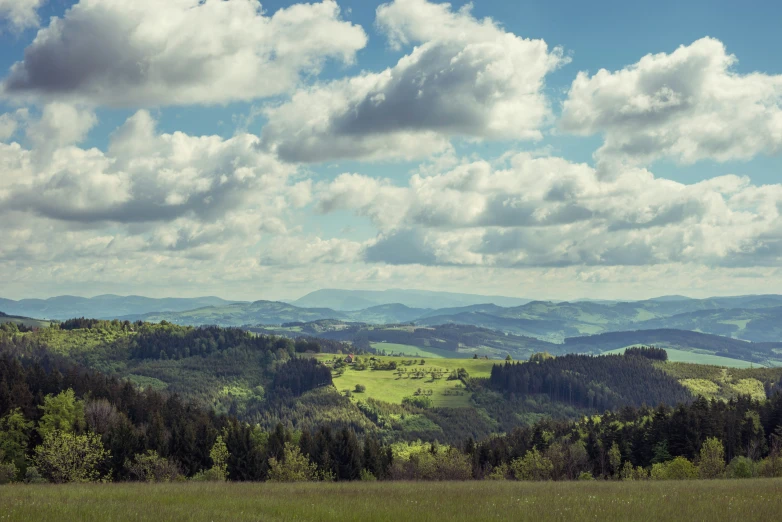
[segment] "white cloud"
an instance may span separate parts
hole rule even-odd
[[[647,163],[664,156],[686,164],[705,159],[724,161],[750,158],[760,153],[773,154],[782,151],[782,76],[761,73],[739,74],[732,69],[737,59],[728,53],[720,41],[710,38],[704,38],[668,54],[647,55],[630,67],[613,72],[602,69],[593,76],[581,71],[573,83],[564,105],[561,126],[565,131],[585,135],[603,133],[605,142],[595,155],[600,160],[618,160],[636,163]]]
[[[356,51],[364,47],[367,39],[362,28],[341,20],[339,7],[334,0],[310,4],[295,4],[266,17],[256,0],[81,0],[61,17],[53,19],[49,26],[40,30],[32,44],[26,49],[24,60],[15,64],[3,84],[6,95],[31,96],[64,101],[119,106],[150,106],[196,104],[216,104],[266,97],[287,92],[296,86],[302,74],[318,73],[327,58],[352,63]]]
[[[265,110],[269,121],[263,131],[264,144],[286,160],[313,162],[342,158],[413,158],[447,150],[449,137],[458,136],[477,139],[534,140],[541,138],[541,129],[551,118],[549,103],[543,91],[545,75],[567,61],[559,48],[550,50],[545,41],[525,39],[507,32],[490,19],[478,20],[466,9],[454,12],[449,4],[434,4],[424,0],[397,0],[377,8],[377,22],[394,44],[420,44],[394,66],[379,73],[367,73],[297,91],[290,102]]]
[[[375,242],[366,248],[366,260],[396,264],[469,265],[516,267],[556,266],[640,266],[669,263],[701,263],[709,265],[773,265],[782,260],[782,185],[754,186],[746,178],[728,175],[689,185],[655,177],[644,169],[626,168],[610,180],[601,177],[596,169],[559,158],[517,154],[507,168],[496,168],[484,160],[461,165],[441,174],[426,176],[414,175],[406,188],[356,174],[345,174],[319,189],[316,206],[322,213],[346,208],[371,219],[381,232]]]
[[[5,19],[12,29],[17,31],[38,26],[40,21],[37,11],[47,0],[0,0],[0,29],[2,26],[2,21]]]

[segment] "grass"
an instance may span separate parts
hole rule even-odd
[[[537,483],[510,482],[360,483],[309,483],[305,484],[231,483],[225,484],[191,483],[155,485],[141,484],[71,485],[63,486],[0,486],[0,515],[3,521],[127,521],[194,522],[219,520],[276,522],[299,521],[389,522],[401,520],[415,522],[514,520],[553,521],[597,520],[606,521],[656,521],[660,520],[757,521],[777,520],[782,512],[782,480],[776,479],[661,482],[559,482]]]
[[[679,362],[720,366],[735,368],[744,368],[759,367],[759,365],[746,361],[691,351],[682,350],[664,347],[668,355],[669,362]],[[607,353],[624,353],[626,347],[604,352]]]
[[[371,398],[400,405],[404,397],[412,396],[417,389],[432,390],[431,398],[434,406],[441,407],[470,407],[470,394],[462,388],[464,384],[458,380],[448,381],[447,377],[450,372],[459,368],[465,368],[471,377],[488,377],[491,371],[491,367],[502,361],[479,359],[461,359],[425,358],[425,365],[419,365],[420,359],[415,357],[416,363],[409,366],[402,366],[401,361],[414,359],[412,358],[383,356],[375,356],[382,361],[393,361],[410,372],[420,370],[436,368],[445,371],[442,378],[433,381],[429,374],[420,379],[409,377],[399,377],[396,372],[385,370],[355,370],[348,367],[340,377],[334,376],[334,385],[339,390],[354,390],[357,383],[366,386],[366,392],[353,394],[353,401]],[[334,358],[334,354],[321,354],[316,357],[324,362]]]
[[[416,346],[403,344],[380,342],[375,343],[371,343],[371,347],[377,350],[383,350],[387,353],[401,354],[418,357],[443,358],[442,351],[428,348],[424,348]],[[458,356],[458,353],[452,352],[453,354]]]

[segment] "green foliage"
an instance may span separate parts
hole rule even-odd
[[[16,480],[19,471],[16,466],[13,462],[3,462],[1,458],[0,459],[0,485],[8,484]],[[3,455],[0,452],[0,457]]]
[[[209,455],[213,465],[210,471],[218,480],[226,481],[227,477],[227,463],[230,456],[226,445],[223,440],[222,436],[218,436],[210,451]]]
[[[281,460],[274,457],[269,459],[269,480],[273,482],[303,482],[315,480],[317,475],[317,466],[310,462],[308,458],[302,454],[298,447],[290,443],[285,443],[283,456]]]
[[[79,431],[84,428],[84,406],[82,401],[76,400],[75,395],[72,389],[69,389],[60,393],[55,396],[49,395],[45,397],[43,405],[40,407],[43,413],[38,425],[38,431],[42,438],[45,438],[56,431],[66,432]]]
[[[170,460],[162,457],[154,450],[148,450],[145,453],[136,455],[132,462],[126,462],[126,467],[131,478],[144,482],[170,482],[176,480],[180,475],[177,465]]]
[[[510,464],[511,474],[518,480],[529,480],[538,481],[551,479],[553,468],[553,464],[551,460],[539,452],[537,448],[533,448],[522,457],[514,460]]]
[[[683,480],[696,479],[698,476],[698,470],[688,459],[679,456],[670,461],[662,463],[656,463],[652,466],[651,477],[654,480]]]
[[[432,397],[421,395],[406,397],[402,399],[402,404],[407,405],[413,406],[419,408],[431,408],[433,405]]]
[[[354,390],[357,393],[362,393],[366,392],[366,386],[362,384],[356,384]]]
[[[723,443],[715,437],[709,437],[703,444],[700,451],[700,456],[698,470],[701,478],[709,479],[720,478],[724,476],[725,472],[725,453]]]
[[[101,476],[99,468],[110,456],[103,446],[99,436],[95,434],[89,433],[82,435],[60,431],[47,432],[43,439],[43,443],[35,448],[34,461],[40,473],[53,483],[79,482],[93,482],[99,480]]]
[[[4,462],[11,463],[23,472],[26,468],[26,460],[25,456],[28,444],[29,433],[33,425],[32,421],[27,421],[19,408],[15,408],[0,419],[0,456],[1,454],[0,463]]]
[[[737,479],[741,479],[752,478],[755,474],[755,463],[750,459],[743,456],[737,456],[731,461],[727,467],[727,474],[728,478]]]
[[[360,480],[363,481],[377,481],[377,477],[370,471],[366,469],[362,469],[360,475]]]

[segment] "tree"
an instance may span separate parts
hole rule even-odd
[[[284,446],[283,457],[280,461],[276,457],[269,458],[269,480],[273,482],[302,482],[315,480],[317,468],[306,456],[302,454],[298,447],[287,441]]]
[[[16,408],[0,419],[0,454],[4,455],[4,458],[0,458],[0,462],[6,462],[14,464],[17,469],[24,473],[26,466],[25,454],[27,449],[28,441],[28,434],[34,423],[26,420],[20,409]]]
[[[355,387],[354,391],[357,393],[364,393],[366,390],[366,386],[362,384],[356,384]]]
[[[614,442],[608,452],[608,458],[609,462],[613,475],[618,479],[620,474],[621,468],[621,453],[618,446],[616,442]]]
[[[511,361],[513,360],[511,355],[509,354],[507,354],[505,360],[507,361]]]
[[[229,458],[229,455],[227,447],[223,440],[222,436],[218,436],[214,444],[211,449],[209,454],[213,464],[211,469],[209,471],[215,480],[224,481],[227,479],[227,462]]]
[[[725,453],[724,446],[720,440],[714,437],[710,437],[703,443],[700,452],[699,474],[701,478],[709,479],[720,478],[724,476],[725,472]]]
[[[727,468],[727,474],[729,478],[752,478],[754,475],[754,464],[751,459],[743,456],[738,456],[731,461]]]
[[[34,461],[40,473],[54,483],[78,482],[92,482],[100,479],[98,468],[110,455],[104,448],[98,435],[90,433],[82,435],[56,430],[48,433],[44,438],[43,443],[35,448]]]
[[[43,439],[44,438],[55,431],[70,432],[83,429],[84,423],[84,410],[82,401],[76,400],[75,395],[72,389],[68,389],[56,395],[47,395],[44,400],[44,404],[39,407],[43,410],[43,414],[39,422],[38,431]]]
[[[537,480],[535,481],[548,480],[551,478],[553,467],[551,460],[545,457],[535,448],[526,453],[522,458],[518,458],[511,462],[511,471],[514,477],[518,480]]]

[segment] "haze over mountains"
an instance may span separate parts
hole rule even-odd
[[[640,301],[623,302],[582,300],[573,302],[531,301],[519,298],[408,290],[366,291],[336,290],[319,290],[290,303],[274,301],[235,302],[213,297],[156,299],[137,296],[104,295],[91,298],[63,296],[46,299],[0,300],[0,311],[11,315],[50,319],[65,319],[77,316],[170,322],[187,325],[253,326],[316,321],[326,319],[374,324],[414,323],[421,326],[451,324],[470,325],[560,343],[567,338],[622,331],[673,329],[700,332],[757,342],[776,342],[782,340],[782,295],[737,296],[696,299],[679,296],[668,296]],[[356,308],[364,303],[370,306]]]

